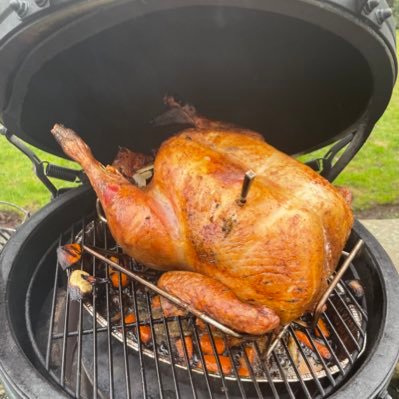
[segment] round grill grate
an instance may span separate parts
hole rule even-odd
[[[57,261],[54,279],[54,289],[49,300],[50,318],[40,331],[36,333],[36,350],[45,368],[59,384],[75,397],[222,397],[278,397],[305,398],[324,397],[336,389],[348,374],[363,351],[366,343],[367,312],[364,293],[351,290],[352,282],[358,279],[354,260],[327,300],[327,306],[315,329],[307,328],[295,322],[284,328],[278,336],[272,334],[256,339],[237,340],[218,331],[190,315],[167,318],[163,315],[156,295],[136,282],[124,279],[119,273],[110,282],[97,285],[89,299],[72,302],[67,282],[67,275]],[[119,255],[121,251],[112,238],[105,223],[91,217],[81,221],[58,239],[47,256],[54,259],[55,248],[66,243],[77,242]],[[109,277],[112,270],[104,263],[85,253],[79,267],[98,277]],[[123,265],[155,283],[160,274],[122,255]],[[309,315],[305,315],[302,321],[309,321]],[[92,390],[92,385],[97,386],[97,391]]]

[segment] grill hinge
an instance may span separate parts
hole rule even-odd
[[[62,188],[58,189],[50,180],[50,177],[70,182],[80,183],[84,182],[86,178],[82,170],[76,170],[52,164],[46,161],[42,161],[35,153],[18,138],[14,135],[10,133],[5,129],[1,129],[1,133],[4,134],[8,141],[21,151],[25,155],[30,159],[34,167],[34,171],[36,175],[48,190],[50,191],[52,198],[56,197],[69,189],[70,188]]]
[[[353,158],[362,146],[366,140],[374,126],[374,124],[369,121],[366,115],[358,126],[357,129],[348,134],[332,146],[324,156],[324,157],[311,160],[305,163],[310,167],[321,174],[323,177],[332,182]],[[340,151],[345,149],[340,156],[336,159]]]
[[[341,150],[352,141],[354,134],[353,133],[338,141],[335,145],[331,147],[325,155],[321,158],[317,158],[306,162],[306,165],[310,167],[314,170],[318,172],[325,177],[329,175],[333,167],[333,163],[334,159],[339,151]]]

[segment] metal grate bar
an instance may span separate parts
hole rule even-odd
[[[118,275],[118,287],[119,299],[121,319],[122,328],[123,350],[124,365],[125,381],[126,392],[127,398],[131,398],[130,381],[129,370],[128,353],[126,337],[126,328],[125,317],[124,304],[122,292],[122,280],[121,273],[117,271]],[[138,312],[135,312],[138,321],[139,318]],[[146,397],[145,393],[143,397]],[[137,327],[136,326],[138,332],[138,325]],[[140,341],[140,339],[137,340]]]
[[[289,329],[290,333],[296,344],[302,357],[305,362],[308,369],[311,374],[316,385],[321,395],[324,396],[325,392],[319,380],[316,375],[315,371],[304,351],[299,341],[294,332],[293,328],[290,325]]]
[[[108,327],[97,326],[95,329],[97,333],[103,333],[108,331]],[[89,335],[93,334],[94,329],[92,328],[82,329],[82,335]],[[111,332],[114,332],[122,328],[122,324],[111,325]],[[79,332],[78,330],[74,330],[67,333],[67,337],[71,337],[78,336]],[[63,338],[63,333],[55,333],[52,335],[52,339],[57,340]],[[163,319],[154,319],[152,325],[163,324]],[[146,326],[150,325],[148,321],[141,320],[139,323],[140,326]],[[174,317],[164,317],[167,322],[175,321]],[[181,320],[186,320],[188,317],[181,316]]]
[[[335,366],[339,369],[339,372],[343,375],[345,374],[340,362],[335,352],[328,341],[323,332],[317,325],[316,328],[325,345],[326,345],[331,354],[334,361]]]
[[[153,347],[155,348],[157,347],[156,340],[155,331],[153,321],[153,317],[152,313],[150,297],[148,292],[146,292],[147,309],[149,316],[150,327]],[[156,349],[154,352],[154,359],[157,377],[158,379],[158,386],[160,397],[161,399],[163,398],[162,379],[162,378],[159,367],[158,353]],[[140,335],[139,331],[137,331],[138,339],[140,339]]]
[[[140,373],[142,384],[142,389],[143,397],[146,398],[147,396],[147,391],[145,375],[143,360],[142,346],[141,339],[138,339],[138,350],[140,366]],[[137,283],[133,280],[131,282],[131,287],[133,294],[133,306],[134,314],[138,316],[138,307],[137,300],[136,287]],[[139,317],[136,317],[136,328],[138,331],[139,327]]]
[[[93,290],[92,298],[93,314],[92,318],[93,332],[93,399],[97,399],[98,393],[98,367],[97,344],[97,333],[96,326],[97,292],[95,287]],[[96,261],[94,257],[92,259],[92,274],[95,278],[96,274]],[[95,246],[96,244],[96,236],[94,233],[92,241],[92,245]],[[94,230],[96,227],[96,220],[94,220]]]
[[[325,319],[330,329],[333,333],[337,340],[337,342],[345,353],[348,358],[350,363],[353,364],[353,360],[349,351],[346,346],[341,337],[335,328],[329,317],[325,313]]]
[[[45,367],[48,372],[50,368],[51,352],[52,342],[51,340],[53,335],[54,323],[54,318],[55,314],[56,304],[58,285],[59,272],[60,266],[58,260],[56,262],[54,280],[53,287],[53,291],[51,305],[49,328],[46,349],[46,354]],[[60,236],[58,242],[59,247],[62,242],[62,236]]]
[[[81,385],[81,379],[82,357],[82,338],[83,310],[83,306],[81,302],[79,304],[78,326],[78,333],[79,331],[78,338],[77,358],[76,379],[76,384],[75,393],[76,397],[80,397]]]
[[[210,398],[213,398],[213,394],[211,389],[210,384],[209,378],[207,372],[203,373],[205,381],[205,382],[208,392]],[[193,329],[195,341],[198,348],[200,349],[200,344],[200,340],[198,332],[197,327],[194,322],[194,324]],[[200,357],[201,363],[205,365],[205,361],[203,353],[201,350],[198,351]]]
[[[213,355],[215,358],[218,370],[219,373],[221,378],[223,389],[223,391],[227,399],[229,398],[229,391],[225,381],[224,374],[220,360],[216,347],[213,335],[210,327],[207,323],[206,326],[207,333],[210,338],[210,339]],[[204,369],[206,367],[205,363],[204,365]]]
[[[223,339],[225,346],[227,349],[229,359],[233,366],[233,370],[237,383],[242,398],[245,399],[247,398],[244,387],[243,387],[241,379],[234,360],[234,355],[233,357],[232,351],[228,342],[228,340],[225,334],[223,334]]]
[[[167,322],[165,317],[162,317],[166,335],[167,341],[166,339],[169,358],[172,366],[171,368],[174,386],[175,391],[176,395],[176,399],[180,399],[180,394],[176,376],[175,363],[174,358],[172,352],[172,347],[171,343],[170,334]]]
[[[269,368],[265,361],[262,361],[262,357],[261,352],[258,345],[256,341],[253,343],[256,354],[258,357],[262,370],[266,376],[267,380],[275,398],[279,398],[280,397],[278,393],[272,378],[269,371]]]
[[[253,370],[253,366],[251,364],[249,360],[243,344],[240,345],[244,358],[244,360],[249,371],[250,377],[251,380],[254,385],[255,389],[259,399],[265,398],[264,397],[261,391],[258,381],[257,381]],[[255,351],[255,349],[252,343],[252,347]]]
[[[114,398],[114,380],[113,375],[114,373],[113,360],[112,342],[111,327],[110,302],[110,289],[108,284],[105,285],[106,293],[106,306],[107,328],[106,326],[107,332],[107,347],[108,367],[109,389],[109,398],[112,399]],[[104,228],[103,241],[104,239],[104,247],[107,251],[108,247],[107,232]],[[109,281],[110,276],[109,269],[107,266],[106,271],[106,277]],[[83,244],[83,238],[82,241]]]
[[[308,330],[306,329],[305,328],[305,333],[311,344],[313,348],[313,350],[317,357],[319,361],[322,365],[327,377],[334,388],[335,384],[335,381],[332,376],[326,364],[322,355],[321,355],[319,350],[315,344],[314,340],[311,337]]]
[[[359,352],[361,348],[358,342],[355,338],[350,330],[350,329],[347,324],[343,318],[341,314],[342,313],[338,311],[336,307],[330,299],[328,301],[330,308],[332,308],[336,314],[336,315],[339,319],[345,329],[348,336],[349,337],[350,337],[353,343],[356,347]]]
[[[299,371],[294,359],[293,359],[289,349],[284,341],[285,340],[280,340],[281,343],[287,356],[296,375],[303,391],[307,399],[312,399],[312,397],[306,385],[304,380],[302,379],[300,371]]]
[[[346,313],[347,315],[351,320],[353,324],[353,325],[357,330],[363,339],[365,337],[365,333],[363,331],[362,327],[358,323],[353,316],[351,311],[350,311],[349,307],[336,290],[334,290],[340,302],[347,312]]]
[[[66,386],[62,388],[72,397],[76,396],[75,395],[73,388],[72,390],[68,385],[64,385]],[[59,377],[54,371],[50,370],[49,373],[55,381],[57,381]]]
[[[88,328],[90,329],[82,329],[82,334],[83,336],[88,335],[92,335],[94,330],[93,328]],[[64,333],[54,333],[51,338],[54,340],[58,340],[63,338],[64,337]],[[68,332],[67,335],[68,338],[73,337],[77,337],[79,334],[79,330],[74,330],[76,331]],[[98,327],[95,329],[97,333],[104,333],[108,331],[107,327]],[[111,332],[115,331],[122,328],[121,325],[111,326]]]
[[[177,316],[177,320],[179,333],[182,344],[182,349],[183,349],[185,364],[186,362],[188,376],[192,392],[195,399],[197,398],[197,395],[193,379],[191,367],[189,359],[183,330],[182,326],[182,322],[180,316]],[[203,366],[206,371],[206,366],[204,361]]]
[[[67,289],[65,304],[64,322],[63,331],[62,355],[62,356],[60,380],[61,387],[65,387],[65,377],[66,359],[67,339],[68,341],[67,332],[68,331],[69,313],[70,301],[69,290]],[[74,236],[74,231],[73,227],[72,227],[70,235],[71,235],[71,241],[73,240]],[[68,272],[68,277],[69,275],[69,270]]]
[[[295,399],[295,396],[287,379],[286,373],[283,370],[281,366],[280,361],[274,350],[273,349],[272,354],[273,358],[278,367],[280,375],[281,376],[283,380],[288,393],[291,399]]]
[[[83,319],[83,304],[81,300],[79,303],[78,327],[78,337],[77,360],[76,383],[75,393],[76,397],[80,396],[81,389],[81,385],[82,351],[82,341]],[[87,219],[83,218],[82,223],[82,230],[85,231],[86,220]],[[84,234],[82,238],[82,242],[83,244],[85,239]],[[83,270],[83,265],[81,262],[80,269]]]

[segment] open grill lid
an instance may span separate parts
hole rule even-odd
[[[120,1],[17,1],[0,3],[0,59],[0,107],[1,119],[8,130],[29,142],[52,153],[63,156],[62,151],[48,131],[56,121],[77,130],[92,148],[95,156],[104,162],[111,161],[119,144],[145,153],[155,148],[176,129],[154,127],[149,122],[164,110],[162,99],[166,93],[171,93],[196,106],[200,113],[210,118],[228,121],[261,132],[269,143],[290,154],[296,154],[320,147],[355,132],[352,148],[340,169],[350,160],[366,139],[375,123],[384,111],[390,98],[397,72],[394,25],[386,2],[361,1],[271,0],[151,0],[144,2]]]

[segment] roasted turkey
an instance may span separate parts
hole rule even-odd
[[[75,132],[57,124],[51,131],[67,155],[82,166],[101,202],[113,237],[126,253],[150,267],[168,272],[161,276],[158,285],[238,331],[254,334],[262,334],[297,318],[307,311],[312,311],[327,285],[327,279],[336,267],[351,230],[353,218],[347,193],[338,189],[308,167],[266,143],[258,133],[220,122],[214,122],[198,116],[193,107],[181,106],[169,98],[170,110],[156,122],[162,123],[174,119],[194,126],[170,138],[161,145],[154,162],[154,174],[150,184],[142,190],[133,184],[114,166],[105,167],[95,159],[89,148]],[[126,164],[130,174],[149,159],[141,154],[127,153],[116,164],[123,171]],[[249,170],[255,171],[256,175],[244,205],[239,201],[244,175]]]

